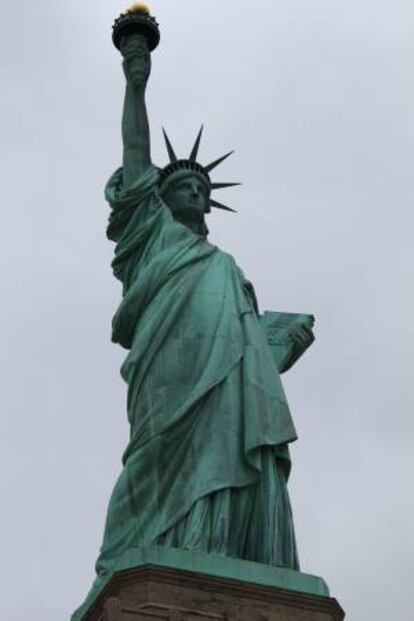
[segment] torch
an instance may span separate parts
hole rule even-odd
[[[159,26],[155,18],[151,16],[149,8],[143,3],[136,3],[128,9],[116,19],[113,28],[112,40],[116,48],[119,50],[122,36],[134,33],[140,34],[144,36],[147,42],[149,51],[152,52],[159,45],[160,39],[160,35]]]

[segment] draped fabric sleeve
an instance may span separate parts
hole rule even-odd
[[[119,168],[110,178],[105,189],[105,196],[111,207],[111,212],[107,229],[107,237],[112,241],[116,242],[115,256],[112,266],[115,277],[122,281],[124,285],[124,293],[129,287],[134,277],[135,269],[149,251],[151,244],[159,232],[165,219],[171,218],[171,214],[159,196],[158,188],[159,172],[155,167],[151,166],[130,188],[124,190],[123,183],[123,169]]]
[[[138,206],[141,206],[140,213],[141,218],[145,218],[157,210],[157,205],[149,199],[156,197],[157,193],[159,173],[157,169],[152,166],[142,175],[137,180],[130,188],[124,190],[123,183],[123,168],[117,169],[110,178],[105,188],[105,197],[112,209],[107,230],[107,236],[111,241],[119,242],[132,217]]]

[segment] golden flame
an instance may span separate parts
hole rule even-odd
[[[144,3],[138,2],[140,3],[134,3],[127,11],[127,13],[140,13],[149,15],[150,14],[150,10],[148,6]]]

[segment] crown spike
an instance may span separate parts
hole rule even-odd
[[[211,189],[213,190],[242,185],[241,183],[236,182],[232,183],[211,183]]]
[[[204,126],[205,125],[202,125],[197,137],[191,153],[189,158],[190,162],[195,162],[197,158],[198,153],[203,132]]]
[[[170,160],[170,163],[174,163],[178,161],[178,159],[175,153],[167,134],[164,128],[162,128],[167,149]]]
[[[207,166],[205,168],[206,172],[209,173],[231,155],[235,152],[234,151],[230,151],[230,152],[226,154],[220,158],[216,160]]]
[[[237,213],[235,210],[221,203],[211,199],[210,201],[210,205],[213,207],[228,211],[235,213]]]

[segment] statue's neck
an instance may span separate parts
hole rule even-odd
[[[193,232],[198,235],[202,237],[207,238],[208,233],[208,229],[204,220],[200,221],[189,220],[177,217],[174,218]]]

